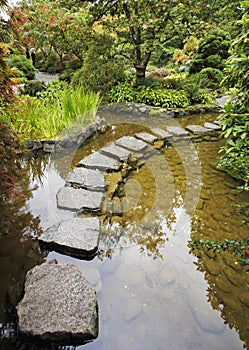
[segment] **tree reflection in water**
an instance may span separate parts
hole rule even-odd
[[[27,271],[44,261],[44,256],[40,251],[35,239],[41,231],[39,218],[32,215],[27,206],[27,202],[32,196],[31,182],[41,183],[44,166],[45,168],[44,160],[38,159],[28,160],[27,158],[24,160],[14,159],[9,162],[10,167],[13,161],[18,168],[15,178],[16,195],[7,200],[1,200],[0,207],[0,349],[9,349],[13,346],[17,336],[16,327],[16,316],[14,307],[22,297],[25,277]]]

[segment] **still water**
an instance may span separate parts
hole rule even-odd
[[[157,118],[143,119],[134,119],[122,116],[105,115],[110,125],[105,133],[96,137],[86,145],[69,154],[34,159],[24,165],[25,172],[20,180],[20,187],[25,190],[26,197],[21,202],[5,208],[1,213],[0,260],[0,294],[0,321],[2,325],[0,349],[36,349],[36,347],[27,346],[16,338],[16,321],[12,305],[16,305],[22,295],[25,273],[35,265],[55,258],[60,263],[72,263],[78,266],[87,279],[96,289],[99,307],[99,337],[93,341],[76,349],[121,350],[162,350],[166,349],[177,350],[237,350],[245,348],[249,340],[249,269],[236,262],[236,256],[227,252],[217,255],[209,251],[201,251],[194,257],[187,244],[190,239],[244,239],[248,237],[248,227],[241,222],[245,219],[238,211],[234,205],[248,202],[248,194],[234,191],[238,183],[226,174],[214,169],[222,141],[217,137],[194,138],[184,142],[176,142],[144,161],[144,165],[129,175],[120,192],[123,216],[107,213],[101,216],[102,230],[99,255],[90,261],[79,260],[58,253],[40,251],[35,238],[40,232],[63,219],[72,217],[73,213],[58,209],[56,205],[56,193],[64,184],[67,173],[83,157],[124,135],[132,135],[141,131],[147,131],[152,127],[163,127],[171,123],[183,126],[196,123],[202,125],[204,121],[213,121],[215,116],[210,115],[182,118],[172,121]],[[37,347],[41,349],[49,349],[53,347]],[[110,183],[116,179],[109,179]]]

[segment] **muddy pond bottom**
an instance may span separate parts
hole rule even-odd
[[[70,154],[53,156],[46,159],[37,159],[30,164],[29,181],[29,189],[36,187],[24,207],[17,209],[26,212],[38,220],[37,227],[24,239],[27,228],[15,236],[11,243],[13,248],[19,251],[20,262],[24,265],[21,281],[22,285],[25,270],[45,260],[55,259],[60,263],[70,263],[77,265],[89,282],[96,289],[99,308],[99,337],[94,341],[76,348],[81,350],[85,349],[112,350],[149,350],[153,349],[190,350],[234,350],[243,349],[248,342],[249,326],[249,279],[248,268],[239,264],[235,255],[228,252],[217,254],[202,249],[194,256],[191,252],[188,244],[189,240],[208,239],[212,240],[237,239],[244,239],[248,237],[248,229],[242,222],[244,218],[233,205],[248,202],[248,194],[233,191],[237,184],[231,177],[214,169],[222,141],[218,137],[188,138],[188,142],[175,141],[156,151],[141,164],[135,171],[131,171],[124,182],[117,188],[116,197],[123,209],[98,216],[102,224],[98,255],[90,261],[79,260],[56,252],[41,252],[25,242],[33,242],[40,229],[44,230],[64,219],[73,217],[74,213],[56,208],[56,192],[64,185],[66,176],[79,160],[115,140],[125,135],[133,136],[136,132],[148,132],[151,127],[163,127],[168,125],[169,121],[152,118],[148,120],[126,119],[122,116],[105,116],[110,124],[105,134],[100,135],[83,147]],[[200,117],[189,117],[172,122],[184,127],[189,124],[215,120],[215,116],[207,115]],[[15,295],[10,300],[17,300],[21,290],[14,290],[11,282],[6,282],[6,293]],[[18,280],[17,269],[13,266],[11,271],[1,271],[2,276]],[[5,243],[4,253],[9,261],[13,260],[13,250]],[[13,349],[18,348],[13,339],[10,343]],[[28,255],[22,254],[24,248],[28,251]],[[75,349],[69,343],[67,349]]]

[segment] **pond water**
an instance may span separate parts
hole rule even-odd
[[[216,119],[214,115],[182,118],[175,120],[136,118],[105,115],[110,125],[105,134],[99,135],[86,145],[69,154],[34,159],[24,165],[25,172],[20,181],[27,197],[15,205],[5,207],[1,214],[0,274],[1,278],[0,311],[1,332],[0,349],[37,349],[21,342],[16,336],[16,321],[12,305],[16,305],[22,295],[25,273],[35,265],[55,258],[60,263],[71,263],[76,264],[96,290],[99,307],[99,337],[93,341],[76,349],[141,350],[153,349],[190,350],[236,350],[246,348],[249,341],[249,268],[236,263],[236,255],[228,252],[217,255],[204,249],[195,256],[190,252],[187,241],[202,239],[220,240],[229,239],[244,239],[248,237],[248,228],[241,222],[245,219],[238,211],[234,205],[248,202],[248,194],[234,191],[238,183],[226,174],[214,169],[222,141],[217,137],[194,138],[186,142],[175,142],[146,160],[144,165],[130,174],[122,189],[121,200],[123,207],[123,215],[101,215],[102,227],[99,255],[89,262],[53,252],[40,251],[35,238],[39,233],[62,219],[72,217],[73,213],[58,209],[56,205],[56,193],[64,184],[67,173],[80,159],[123,135],[132,135],[141,131],[147,131],[152,127],[164,127],[170,123],[175,125],[198,124]],[[42,347],[36,346],[40,349],[56,349],[56,347]]]

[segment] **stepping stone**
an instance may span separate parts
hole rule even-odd
[[[147,143],[144,142],[144,141],[136,139],[137,138],[129,136],[125,136],[115,141],[115,144],[119,146],[123,147],[131,151],[139,153],[143,153],[143,152],[147,151],[148,147]]]
[[[217,125],[220,125],[220,120],[215,120],[213,123]]]
[[[74,218],[69,220],[61,222],[59,225],[54,226],[50,228],[41,235],[38,239],[39,243],[44,246],[50,250],[54,250],[62,253],[85,259],[89,259],[93,258],[96,254],[98,249],[99,238],[100,232],[100,221],[96,218]]]
[[[186,128],[188,130],[194,134],[205,134],[211,131],[210,130],[210,129],[204,127],[199,125],[187,125]]]
[[[80,167],[84,167],[90,169],[97,169],[103,171],[113,171],[117,170],[121,167],[120,166],[119,162],[115,159],[109,157],[99,152],[95,152],[80,161],[77,166]]]
[[[60,189],[56,195],[57,199],[57,204],[58,208],[63,209],[74,211],[81,211],[98,212],[101,210],[102,202],[104,196],[102,192],[96,192],[83,189],[77,189],[67,186]]]
[[[73,343],[82,344],[87,341],[97,338],[98,334],[98,305],[95,291],[76,266],[69,264],[46,263],[35,267],[27,273],[25,284],[25,293],[22,301],[18,304],[17,311],[19,322],[19,331],[24,336],[37,338],[45,342],[52,342],[64,345]]]
[[[214,131],[218,131],[222,129],[221,126],[218,125],[213,123],[206,122],[205,124],[204,122],[204,127],[210,129]]]
[[[71,185],[73,186],[75,185],[79,187],[87,189],[93,191],[104,191],[105,189],[105,183],[104,176],[101,171],[89,169],[81,167],[77,167],[73,171],[69,173],[66,179],[66,183]]]
[[[156,141],[159,140],[157,139],[159,138],[154,135],[148,134],[150,133],[142,132],[144,133],[139,133],[135,134],[135,138],[136,137],[139,139],[143,140],[145,142],[152,144]]]
[[[154,134],[160,137],[161,139],[166,140],[171,139],[172,137],[172,135],[167,131],[163,129],[159,128],[153,128],[152,127],[151,132]]]
[[[118,146],[113,143],[111,145],[104,147],[99,150],[99,152],[105,155],[113,158],[118,160],[119,161],[124,161],[128,160],[131,156],[131,152],[128,150]]]
[[[167,131],[171,133],[173,136],[180,137],[184,137],[189,135],[189,132],[178,126],[167,126]]]

